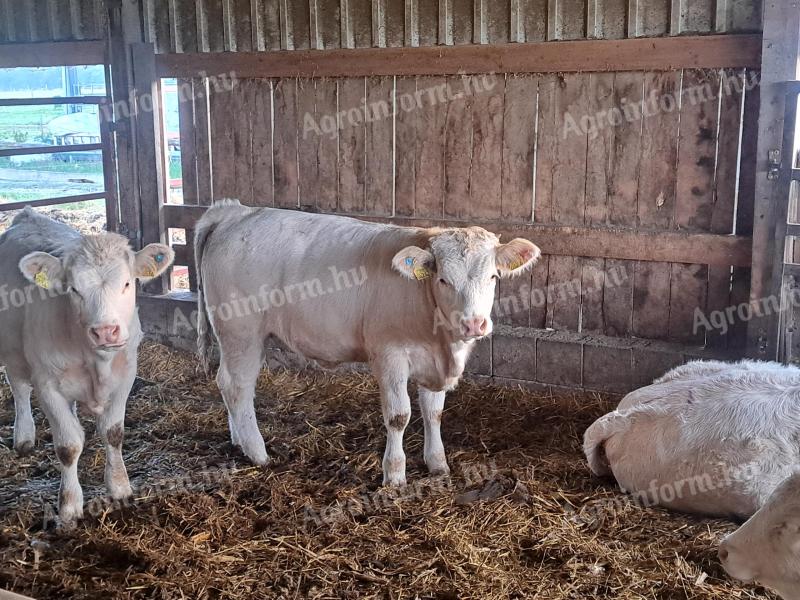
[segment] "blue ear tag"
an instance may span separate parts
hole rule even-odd
[[[164,255],[160,253],[155,256],[155,260],[157,263],[161,263],[163,262],[165,257],[164,256]]]
[[[408,266],[414,265],[413,264],[414,262],[412,258],[411,257],[407,257],[405,260],[405,264]]]

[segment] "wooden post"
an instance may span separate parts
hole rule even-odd
[[[139,43],[131,45],[133,61],[133,74],[136,114],[136,125],[138,188],[141,212],[141,229],[142,245],[165,241],[165,231],[161,223],[161,208],[165,203],[167,191],[166,165],[163,144],[164,137],[163,132],[160,80],[157,76],[155,62],[155,48],[153,44]],[[152,282],[144,288],[150,293],[164,293],[166,289],[166,280]]]
[[[767,0],[764,6],[762,60],[759,119],[756,164],[747,166],[756,170],[755,214],[753,232],[753,251],[750,301],[754,302],[768,298],[774,287],[773,277],[781,277],[781,273],[774,273],[774,260],[777,252],[782,254],[785,240],[776,238],[779,214],[785,217],[786,211],[776,210],[776,202],[788,203],[788,198],[775,198],[778,179],[768,179],[768,163],[770,151],[781,149],[785,108],[785,97],[781,82],[796,79],[798,49],[800,42],[800,11],[797,1]],[[749,321],[747,351],[749,355],[765,359],[776,359],[778,354],[779,314],[766,314]]]

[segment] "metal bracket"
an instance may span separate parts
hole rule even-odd
[[[776,180],[779,178],[781,163],[781,149],[773,149],[768,151],[768,163],[767,180]]]

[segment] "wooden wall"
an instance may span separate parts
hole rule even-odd
[[[402,107],[415,93],[445,85],[455,93],[464,89],[465,78],[458,75],[426,76],[241,78],[232,85],[202,77],[182,79],[181,134],[185,204],[206,205],[216,198],[235,197],[250,205],[299,208],[405,222],[481,221],[490,229],[527,226],[535,243],[537,226],[572,227],[575,235],[622,231],[655,235],[752,235],[758,89],[741,91],[759,72],[747,68],[553,73],[508,73],[470,78],[484,90],[444,102],[426,102],[412,111]],[[497,315],[497,335],[481,345],[471,368],[477,375],[623,392],[689,357],[742,355],[746,335],[741,326],[711,333],[694,327],[696,310],[707,312],[748,300],[750,268],[746,265],[707,260],[701,254],[691,263],[652,258],[646,245],[640,259],[621,258],[612,251],[550,254],[543,243],[544,257],[528,277],[501,283],[498,296],[512,302],[539,289],[533,305]],[[162,53],[478,44],[750,31],[759,29],[760,3],[751,1],[652,2],[512,0],[508,2],[360,0],[292,2],[285,0],[169,0],[169,20],[160,1],[144,0],[145,33]],[[652,97],[676,100],[669,110],[588,131],[567,130],[565,125]],[[332,132],[313,127],[355,108],[362,116],[385,104],[391,116],[346,123]],[[167,225],[187,228],[191,239],[191,220],[176,218]],[[189,251],[177,249],[182,264],[193,265]]]
[[[107,18],[104,0],[0,0],[0,43],[93,40],[100,40],[106,38]]]
[[[549,40],[612,39],[721,32],[748,32],[760,30],[762,0],[359,0],[143,0],[146,40],[153,42],[159,52],[204,52],[419,46],[532,42]]]

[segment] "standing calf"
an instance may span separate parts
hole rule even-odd
[[[584,450],[591,469],[597,475],[613,475],[623,490],[635,495],[648,504],[656,503],[679,511],[715,516],[750,517],[800,461],[800,369],[773,363],[746,361],[734,364],[715,361],[697,361],[678,367],[650,385],[628,394],[614,411],[597,420],[584,434]]]
[[[195,247],[199,289],[198,349],[206,366],[213,333],[220,345],[221,361],[217,379],[228,413],[232,441],[257,465],[269,460],[253,408],[255,383],[264,359],[265,340],[273,334],[298,353],[326,364],[368,362],[379,383],[387,442],[383,463],[384,485],[403,485],[406,480],[403,435],[411,414],[407,385],[410,379],[419,383],[419,399],[425,431],[424,457],[431,474],[449,474],[440,432],[445,393],[457,384],[476,340],[492,332],[491,312],[497,279],[526,271],[541,255],[533,243],[519,238],[502,245],[495,235],[481,228],[421,229],[369,223],[349,218],[274,209],[251,209],[229,201],[210,208],[197,225]]]
[[[83,496],[77,473],[78,459],[83,449],[84,433],[77,416],[77,407],[93,415],[106,446],[105,482],[110,495],[120,500],[132,493],[121,453],[126,402],[135,377],[141,331],[136,308],[135,279],[148,280],[164,272],[174,257],[170,247],[155,243],[134,254],[124,237],[114,234],[83,236],[66,226],[27,209],[18,215],[0,239],[0,362],[4,367],[15,401],[14,447],[20,455],[31,451],[36,441],[30,402],[32,390],[36,390],[38,399],[52,429],[52,437],[62,473],[58,515],[66,525],[83,515]]]

